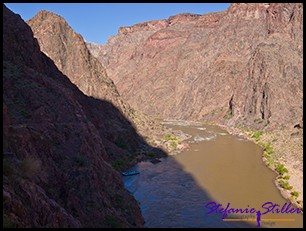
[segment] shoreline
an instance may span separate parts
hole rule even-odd
[[[273,183],[275,183],[274,184],[280,193],[282,197],[290,202],[294,205],[299,208],[303,208],[304,207],[297,203],[297,200],[293,200],[291,193],[290,195],[291,190],[286,190],[282,188],[278,182],[278,178],[280,175],[270,164],[270,166],[266,164],[265,157],[263,156],[264,152],[263,150],[261,159],[265,166],[271,170],[276,173],[276,176]],[[220,127],[226,130],[229,134],[244,138],[258,145],[263,149],[263,147],[254,139],[249,136],[246,132],[239,128],[235,127],[229,127],[225,125],[221,124],[213,124]],[[287,175],[291,176],[290,174]]]
[[[297,198],[293,199],[293,197],[291,194],[292,190],[286,190],[279,185],[278,179],[280,175],[271,164],[270,166],[266,164],[266,159],[263,155],[264,153],[264,149],[260,143],[260,141],[256,141],[255,139],[250,137],[246,132],[240,128],[236,127],[230,127],[223,124],[204,122],[193,121],[179,120],[162,120],[158,122],[162,125],[166,125],[162,123],[181,123],[191,125],[212,125],[217,126],[223,129],[229,133],[229,134],[243,138],[252,142],[260,146],[263,150],[262,154],[261,159],[264,165],[275,173],[276,173],[276,176],[273,183],[275,185],[282,197],[290,202],[295,206],[299,208],[303,208],[303,198],[302,200],[302,204],[297,203],[298,199]],[[164,157],[157,157],[158,159],[176,155],[180,153],[190,146],[189,145],[185,140],[189,140],[186,136],[185,139],[182,139],[181,142],[182,145],[179,145],[177,149],[172,150],[168,150],[166,151],[167,155]],[[150,161],[155,158],[153,158],[147,157],[149,158],[146,158],[136,162],[136,164],[141,161]],[[277,162],[280,160],[275,159],[273,161]],[[291,177],[290,172],[288,175]]]

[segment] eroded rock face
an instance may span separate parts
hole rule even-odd
[[[164,137],[165,129],[156,121],[130,107],[130,105],[123,100],[118,92],[116,87],[113,82],[108,76],[103,66],[90,52],[88,48],[96,47],[97,51],[92,51],[97,54],[101,52],[101,48],[90,43],[87,46],[82,36],[74,31],[67,23],[64,18],[54,13],[43,10],[26,22],[32,28],[34,35],[37,39],[42,51],[50,57],[58,68],[85,94],[94,98],[106,100],[114,104],[132,123],[143,136],[150,137],[150,140],[158,140],[162,137]],[[164,148],[161,144],[161,148]]]
[[[291,126],[302,118],[302,69],[303,5],[298,3],[253,3],[232,4],[226,11],[203,15],[181,14],[166,19],[137,24],[133,26],[120,28],[118,35],[111,37],[105,45],[99,48],[101,53],[95,55],[106,68],[108,75],[114,82],[119,92],[134,108],[151,115],[159,116],[163,118],[182,119],[211,120],[230,125],[237,124],[243,124],[256,127]]]
[[[102,52],[102,45],[97,44],[92,42],[87,42],[85,43],[87,47],[93,56],[96,57]]]
[[[109,102],[86,96],[64,75],[57,69],[52,60],[40,51],[38,43],[28,25],[17,15],[12,12],[3,5],[3,124],[4,128],[3,140],[4,144],[3,151],[3,187],[4,227],[142,227],[144,222],[137,203],[130,193],[125,189],[119,173],[109,164],[115,155],[123,159],[133,156],[141,140],[133,126],[115,106]],[[129,143],[126,150],[119,148],[115,141],[120,138]]]
[[[45,54],[53,60],[55,64],[65,75],[69,77],[72,82],[78,86],[85,94],[101,99],[111,100],[119,104],[119,95],[112,81],[107,77],[105,69],[101,65],[90,53],[81,35],[74,32],[72,28],[68,25],[64,18],[56,14],[44,10],[41,11],[27,22],[37,39],[41,49]]]

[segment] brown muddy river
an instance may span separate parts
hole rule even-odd
[[[255,210],[260,210],[262,214],[267,210],[269,205],[279,204],[279,210],[284,206],[282,213],[276,213],[277,206],[269,213],[261,215],[260,227],[269,227],[273,228],[286,227],[303,227],[303,214],[285,212],[289,202],[283,198],[274,184],[276,174],[265,166],[261,158],[262,150],[259,146],[251,142],[229,134],[219,127],[185,122],[165,122],[167,127],[179,130],[191,135],[189,149],[177,155],[161,159],[161,163],[141,162],[131,170],[138,170],[141,174],[132,176],[123,177],[125,186],[134,196],[139,203],[145,222],[145,227],[249,227],[258,227]],[[226,218],[228,220],[222,220],[223,213],[218,213],[214,210],[208,214],[213,203],[220,204],[225,209],[229,203],[228,209],[232,208],[244,210],[244,213],[229,214]],[[294,211],[289,206],[287,211]],[[269,202],[262,208],[262,204]],[[236,219],[245,219],[240,221]]]

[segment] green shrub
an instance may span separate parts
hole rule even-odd
[[[272,157],[266,152],[265,153],[264,151],[263,156],[268,159]]]
[[[287,175],[282,178],[285,180],[289,180],[291,178],[289,177],[291,176]]]
[[[285,174],[283,173],[288,173],[287,167],[286,169],[283,164],[278,164],[278,166],[274,169],[281,175]]]
[[[286,181],[281,180],[280,182],[280,186],[285,189],[287,190],[291,190],[293,187],[289,185],[290,184]]]
[[[150,158],[156,157],[156,153],[152,152],[150,152],[146,154],[148,155],[146,156],[152,157]]]
[[[258,144],[264,148],[265,148],[265,144],[263,142],[259,141]]]
[[[166,134],[165,138],[163,138],[167,141],[171,140],[171,135],[170,134]]]
[[[274,151],[272,145],[271,147],[271,143],[266,144],[264,146],[265,150],[267,153],[267,154],[271,155]]]
[[[164,139],[165,140],[167,141],[172,140],[178,141],[177,137],[176,136],[172,137],[171,136],[170,134],[167,134]]]
[[[121,170],[123,166],[121,162],[122,161],[116,161],[112,163],[112,167],[118,171],[120,171]]]
[[[229,109],[224,116],[223,118],[227,120],[231,119],[233,116],[233,115]]]
[[[177,147],[177,143],[174,141],[173,140],[170,144],[173,149],[176,149]]]
[[[120,139],[118,139],[113,142],[119,147],[123,149],[128,149],[128,145],[123,141]]]
[[[264,135],[263,134],[263,131],[253,131],[252,133],[251,131],[251,136],[253,139],[254,137],[257,142],[258,142],[260,138],[260,136]]]
[[[272,164],[268,161],[266,161],[265,163],[269,168],[271,165]]]
[[[267,158],[267,159],[271,158],[271,154],[273,153],[273,147],[269,144],[271,143],[265,144],[264,143],[259,141],[259,143],[264,149],[264,151],[263,156]]]
[[[265,163],[268,167],[273,166],[273,161],[271,157],[269,155],[268,158],[267,157]]]
[[[234,127],[239,129],[243,131],[248,131],[248,128],[243,125],[239,124],[238,124],[235,126]],[[245,117],[244,119],[246,119]]]
[[[292,194],[290,195],[297,197],[299,196],[299,193],[295,191],[290,193]]]

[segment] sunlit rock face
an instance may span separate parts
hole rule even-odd
[[[302,120],[302,72],[303,50],[302,42],[303,34],[303,5],[299,3],[252,3],[230,5],[226,11],[202,15],[186,14],[179,14],[164,20],[156,20],[137,24],[132,26],[119,28],[118,34],[110,38],[104,46],[89,46],[95,55],[106,68],[108,75],[114,82],[120,94],[129,102],[131,106],[145,113],[165,118],[180,119],[211,120],[230,125],[239,123],[258,127],[291,126],[298,121]]]
[[[43,10],[37,13],[34,17],[27,21],[33,32],[34,36],[37,40],[42,51],[53,60],[58,69],[64,73],[84,94],[99,99],[105,100],[115,105],[125,117],[129,119],[132,124],[143,137],[147,137],[147,141],[155,141],[154,145],[158,143],[161,148],[168,149],[160,140],[165,134],[165,129],[156,121],[131,107],[119,94],[115,85],[107,74],[105,69],[101,63],[90,53],[89,48],[96,45],[91,43],[86,44],[82,36],[74,31],[68,24],[64,18],[54,13]],[[127,137],[125,139],[127,143],[130,138]],[[118,126],[118,130],[122,129]],[[112,127],[110,130],[114,130]]]

